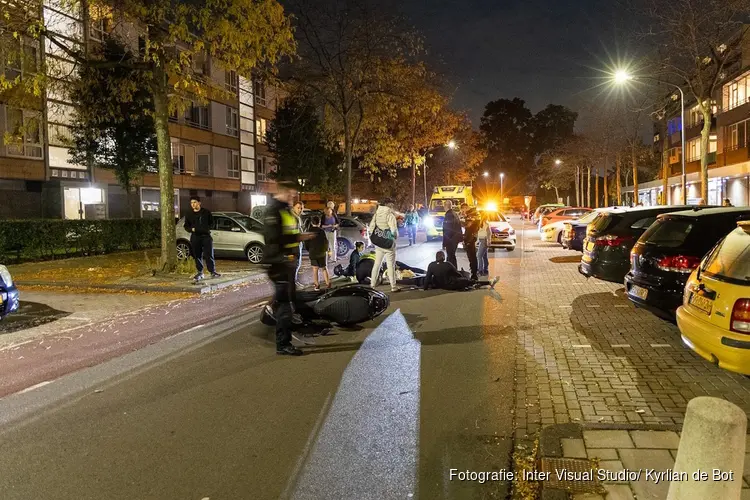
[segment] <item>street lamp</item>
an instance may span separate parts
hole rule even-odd
[[[500,179],[500,202],[501,206],[504,205],[504,196],[503,187],[504,173],[500,173],[499,175]]]
[[[685,108],[684,93],[680,86],[660,80],[655,81],[677,89],[679,91],[681,104],[681,122],[680,126],[681,130],[681,186],[682,204],[686,205],[686,170],[685,161],[686,153],[685,130]],[[647,77],[640,77],[636,78],[623,69],[619,69],[614,74],[614,82],[619,85],[624,84],[631,80],[642,80]],[[634,197],[636,196],[634,186]]]
[[[487,178],[489,176],[489,172],[485,171],[483,174],[483,177]]]
[[[447,144],[447,147],[451,149],[455,149],[456,148],[456,144],[454,140],[450,140]]]

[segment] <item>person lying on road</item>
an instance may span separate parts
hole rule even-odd
[[[441,250],[436,253],[436,260],[429,265],[422,286],[425,291],[431,288],[449,290],[463,290],[479,288],[485,286],[494,287],[499,278],[495,277],[490,281],[485,281],[473,280],[460,272],[449,262],[445,261],[445,253]]]

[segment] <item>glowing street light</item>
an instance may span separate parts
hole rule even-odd
[[[487,178],[489,176],[489,172],[485,171],[483,174],[483,177]]]
[[[685,110],[684,93],[680,86],[665,81],[657,80],[657,82],[675,88],[679,91],[681,104],[681,121],[680,125],[681,131],[681,146],[682,150],[681,159],[681,167],[682,173],[681,177],[682,191],[682,204],[686,205],[686,172],[685,161],[686,151],[685,128]],[[614,72],[613,79],[615,84],[622,85],[632,80],[637,81],[642,79],[642,77],[637,78],[632,75],[625,69],[619,69]],[[634,201],[637,196],[637,192],[634,185]]]
[[[504,204],[503,182],[504,178],[504,173],[500,173],[499,175],[500,179],[500,201],[501,205]]]
[[[558,166],[562,164],[562,160],[558,159],[557,158],[554,162],[556,166]]]
[[[451,148],[449,149],[454,149],[456,148],[456,144],[454,140],[451,140],[447,143],[447,147]]]

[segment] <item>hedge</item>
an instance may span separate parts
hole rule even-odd
[[[43,220],[0,220],[0,264],[9,259],[18,262],[23,261],[44,260],[102,253],[109,253],[120,250],[135,250],[158,247],[160,243],[160,219],[73,220],[45,219]]]

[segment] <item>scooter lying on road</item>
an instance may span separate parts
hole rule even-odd
[[[368,286],[357,284],[352,284],[336,288],[329,291],[297,291],[294,307],[295,312],[302,321],[301,325],[307,325],[319,322],[349,326],[368,321],[382,314],[389,306],[389,299],[387,295]],[[275,304],[270,303],[263,307],[260,320],[264,324],[270,326],[276,326]]]

